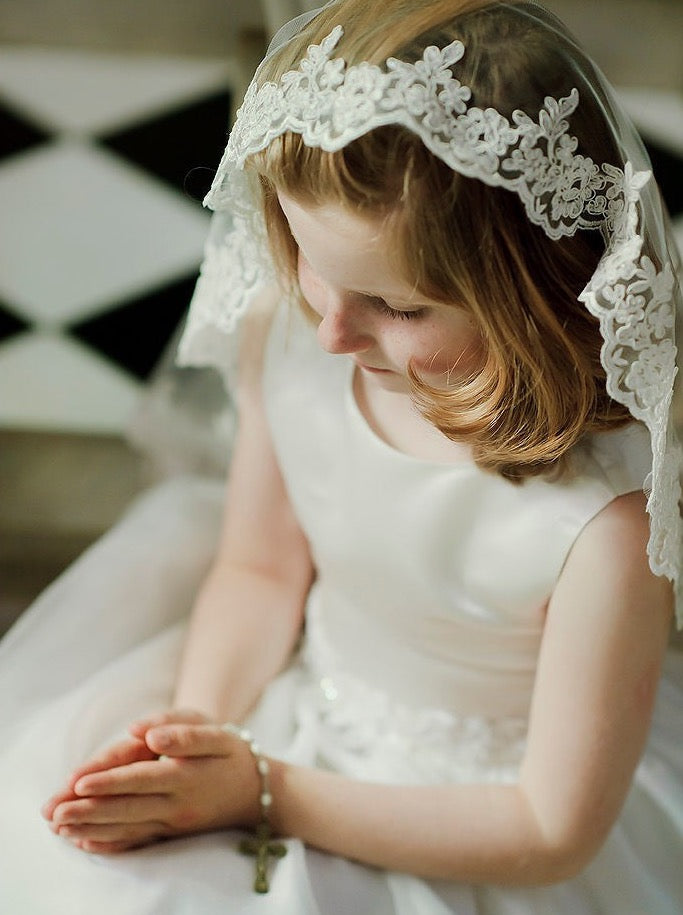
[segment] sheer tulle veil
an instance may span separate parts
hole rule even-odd
[[[255,294],[274,277],[257,188],[244,163],[285,131],[299,133],[306,144],[334,152],[366,132],[383,125],[400,125],[417,134],[428,149],[460,174],[518,194],[528,218],[554,240],[586,231],[603,233],[605,252],[579,299],[599,321],[603,340],[601,356],[609,395],[649,429],[652,454],[651,472],[645,482],[651,530],[648,553],[652,571],[679,582],[682,535],[679,505],[680,450],[674,428],[674,394],[677,371],[676,316],[681,309],[678,254],[642,142],[605,79],[554,15],[533,2],[484,3],[467,16],[504,12],[513,37],[515,27],[547,30],[557,43],[557,72],[564,75],[535,111],[515,96],[516,83],[510,79],[505,112],[478,106],[478,87],[460,79],[461,61],[467,60],[469,74],[485,68],[486,49],[459,42],[423,47],[421,58],[349,65],[344,60],[346,0],[337,0],[291,21],[277,33],[246,94],[205,205],[215,211],[204,260],[178,356],[181,365],[212,365],[224,370],[234,349],[235,331]],[[599,130],[607,131],[614,154],[609,162],[597,162],[580,153],[571,123],[588,103],[600,112]],[[267,79],[263,73],[298,40],[311,35],[303,56],[276,80]],[[678,621],[683,625],[683,602],[678,601]]]

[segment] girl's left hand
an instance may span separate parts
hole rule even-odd
[[[72,791],[52,807],[50,819],[52,830],[85,851],[103,853],[125,851],[160,839],[232,826],[251,825],[258,821],[260,780],[251,752],[242,740],[224,731],[217,724],[177,721],[183,715],[167,715],[132,726],[131,732],[144,738],[144,744],[154,756],[82,775],[72,783]]]

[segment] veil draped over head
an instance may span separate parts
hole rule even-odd
[[[583,231],[601,233],[606,250],[578,299],[599,321],[603,342],[601,354],[609,395],[649,429],[652,454],[651,472],[645,482],[650,518],[649,562],[653,572],[679,582],[682,536],[679,502],[680,451],[673,427],[673,397],[677,366],[675,320],[681,301],[676,248],[642,142],[604,78],[555,15],[533,2],[454,3],[453,32],[462,21],[462,40],[434,41],[416,53],[352,65],[345,64],[345,15],[353,0],[337,0],[297,18],[278,31],[245,96],[205,205],[214,211],[204,261],[177,358],[182,365],[212,365],[224,370],[234,332],[255,294],[274,279],[257,181],[245,163],[286,131],[299,134],[306,145],[334,152],[376,127],[395,124],[415,133],[431,152],[459,174],[517,194],[529,220],[554,241]],[[534,35],[552,38],[557,65],[535,98],[524,97],[529,85],[513,78],[491,85],[490,56],[507,53],[514,67],[516,47],[532,55]],[[609,152],[601,162],[584,155],[571,125],[602,131],[599,145]],[[291,50],[303,41],[308,50],[297,58]],[[683,601],[678,600],[678,621],[683,626]]]

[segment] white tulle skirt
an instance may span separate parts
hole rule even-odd
[[[99,748],[120,737],[131,720],[167,706],[171,695],[190,606],[212,556],[222,507],[222,485],[181,477],[145,495],[121,522],[45,592],[0,644],[0,912],[7,915],[330,915],[354,912],[358,915],[571,915],[603,913],[618,915],[679,915],[683,908],[683,672],[679,658],[673,656],[659,694],[651,738],[623,813],[602,851],[580,878],[548,888],[516,889],[421,881],[406,875],[381,872],[305,848],[296,840],[288,840],[288,855],[273,865],[270,892],[262,897],[252,892],[253,861],[237,854],[238,833],[222,831],[167,842],[117,856],[87,855],[53,834],[39,814],[42,803],[64,784],[67,774]],[[309,764],[317,759],[319,734],[313,716],[293,716],[302,672],[294,666],[270,685],[251,723],[267,750]]]

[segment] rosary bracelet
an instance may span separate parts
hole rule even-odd
[[[260,779],[259,805],[260,809],[260,819],[253,837],[243,839],[239,845],[240,853],[255,857],[255,875],[254,890],[259,893],[267,893],[269,889],[267,869],[269,856],[280,858],[288,852],[284,844],[273,840],[269,814],[273,796],[270,791],[270,766],[268,760],[261,754],[259,746],[248,730],[230,723],[222,724],[222,729],[246,743],[254,759]]]

